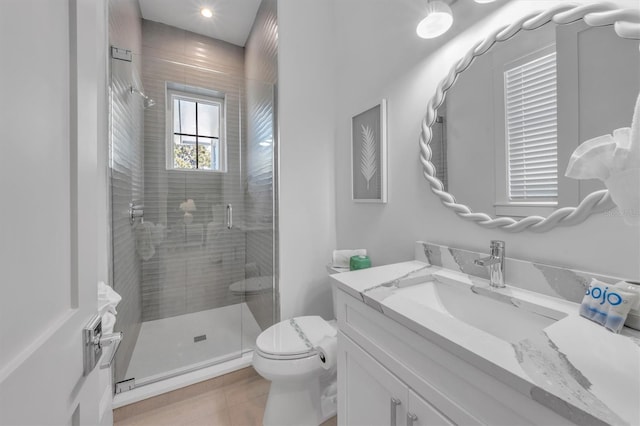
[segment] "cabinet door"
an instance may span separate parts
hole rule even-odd
[[[409,390],[407,416],[407,426],[451,426],[455,424],[447,418],[429,403],[411,390]]]
[[[405,424],[408,388],[380,364],[343,334],[339,332],[338,345],[338,424],[346,426],[400,426]]]

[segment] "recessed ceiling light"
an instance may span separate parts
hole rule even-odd
[[[495,1],[496,0],[473,0],[477,3],[483,4],[487,3],[491,3]]]
[[[207,18],[211,18],[213,15],[213,13],[211,9],[207,8],[202,8],[200,12],[202,16],[203,16]]]

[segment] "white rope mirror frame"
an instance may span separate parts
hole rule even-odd
[[[497,42],[508,40],[521,30],[533,30],[551,21],[557,24],[568,24],[581,19],[590,26],[614,25],[614,29],[619,37],[631,39],[640,39],[640,9],[622,9],[609,3],[584,5],[567,4],[557,6],[543,12],[528,15],[510,25],[498,29],[484,40],[476,44],[451,70],[445,79],[441,81],[427,107],[427,112],[421,126],[420,145],[420,160],[423,166],[423,174],[431,186],[431,190],[440,198],[442,203],[462,218],[473,221],[486,228],[499,228],[511,232],[519,232],[526,229],[536,232],[545,232],[557,226],[570,226],[583,222],[591,214],[610,210],[615,206],[607,190],[596,191],[587,196],[577,207],[567,207],[558,209],[547,217],[531,216],[518,220],[509,217],[493,218],[487,214],[474,212],[466,205],[456,203],[454,196],[444,190],[443,184],[436,176],[436,169],[431,161],[432,152],[429,144],[432,138],[431,128],[437,117],[437,110],[444,101],[446,92],[455,82],[459,74],[468,68],[476,57],[485,53]]]

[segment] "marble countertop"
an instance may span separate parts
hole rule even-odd
[[[577,424],[640,425],[640,332],[627,328],[620,334],[611,333],[603,327],[578,315],[578,303],[510,286],[503,289],[489,289],[488,280],[416,260],[332,275],[338,288],[447,350],[520,392]],[[464,283],[470,291],[472,286],[496,293],[492,298],[501,298],[512,306],[540,306],[562,315],[541,331],[524,335],[521,340],[506,341],[444,313],[406,299],[390,297],[402,277],[404,286],[419,286],[428,281],[436,281],[445,285]]]

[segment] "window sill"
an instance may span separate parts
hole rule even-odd
[[[523,203],[521,204],[494,204],[496,216],[521,217],[534,216],[540,216],[545,217],[554,212],[557,208],[557,203]]]
[[[198,169],[189,169],[171,168],[167,168],[165,169],[169,172],[178,172],[187,173],[218,174],[223,174],[228,172],[225,170],[220,170]]]

